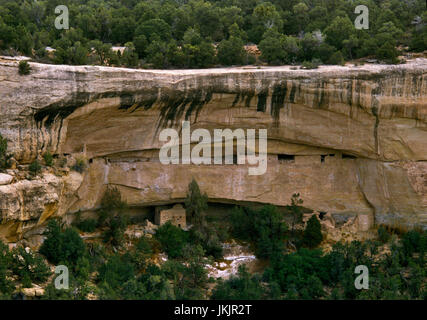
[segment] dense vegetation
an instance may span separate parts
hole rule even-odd
[[[394,238],[390,245],[390,253],[378,255],[379,242],[373,241],[344,243],[337,243],[331,252],[324,254],[321,249],[313,249],[301,248],[296,252],[285,254],[276,254],[271,257],[269,266],[262,275],[249,275],[245,269],[239,270],[238,276],[226,281],[220,281],[212,295],[212,299],[427,299],[426,267],[425,253],[427,248],[427,232],[410,231],[404,235],[401,240]],[[355,269],[356,265],[367,265],[369,272],[369,290],[357,290],[354,285],[355,277]]]
[[[243,49],[244,44],[257,44],[261,52],[261,60],[270,64],[304,63],[305,67],[312,68],[320,63],[339,64],[346,60],[369,56],[374,56],[383,61],[397,63],[398,46],[408,47],[413,51],[427,50],[427,13],[424,0],[362,0],[358,1],[338,0],[183,0],[179,1],[171,0],[70,0],[18,1],[0,0],[0,49],[5,54],[22,53],[41,61],[63,64],[92,64],[154,67],[159,68],[200,68],[218,65],[239,65],[256,63],[256,57]],[[68,30],[57,30],[53,24],[57,16],[54,11],[56,7],[65,3],[69,9],[70,23]],[[353,12],[359,3],[369,7],[369,30],[356,30],[353,23],[358,15]],[[125,46],[126,50],[119,53],[112,53],[111,45]],[[48,46],[55,49],[54,54],[50,54],[44,49]]]
[[[11,279],[13,278],[20,282],[24,288],[31,287],[33,283],[39,284],[45,282],[50,274],[50,270],[44,259],[39,255],[30,251],[26,251],[23,247],[18,247],[11,250],[4,244],[0,240],[0,299],[10,299],[15,289],[14,285]]]
[[[129,219],[120,217],[125,215],[126,204],[116,188],[106,189],[97,218],[84,220],[77,214],[76,226],[88,233],[98,229],[103,231],[102,241],[84,242],[76,228],[63,226],[55,220],[50,220],[45,233],[46,238],[38,252],[18,247],[11,250],[0,241],[0,299],[12,299],[17,284],[27,287],[37,284],[47,285],[43,299],[86,299],[90,296],[105,299],[427,299],[426,267],[427,231],[414,230],[401,234],[400,238],[385,227],[378,228],[378,240],[356,241],[349,243],[336,243],[330,251],[325,253],[318,246],[322,239],[321,226],[316,215],[312,216],[301,230],[302,201],[296,193],[285,212],[270,204],[259,208],[235,207],[230,214],[230,223],[222,223],[222,228],[215,228],[207,219],[206,210],[208,206],[206,195],[202,194],[194,179],[189,185],[186,203],[187,214],[192,227],[189,231],[182,230],[169,222],[159,227],[152,237],[143,236],[131,241],[123,235]],[[222,259],[221,243],[231,238],[250,243],[259,259],[264,259],[268,264],[262,273],[251,274],[245,266],[240,266],[238,274],[227,280],[209,278],[206,265]],[[48,266],[47,261],[52,265],[66,265],[70,272],[70,288],[58,290],[54,286],[54,274]],[[355,288],[355,268],[359,265],[365,265],[369,271],[369,290],[359,290]],[[286,213],[291,213],[291,228],[283,221]],[[160,253],[167,253],[168,260],[158,264]]]

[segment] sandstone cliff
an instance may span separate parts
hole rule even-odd
[[[294,192],[300,193],[306,207],[339,215],[359,215],[365,229],[375,223],[427,226],[427,59],[416,59],[404,65],[392,66],[378,65],[321,67],[315,70],[294,70],[290,67],[239,68],[199,70],[141,70],[88,66],[60,66],[31,63],[32,71],[27,77],[18,75],[17,62],[0,60],[0,133],[9,140],[9,146],[19,164],[28,164],[46,151],[59,155],[83,156],[89,163],[88,169],[81,175],[59,177],[52,176],[30,181],[16,179],[10,185],[0,186],[1,232],[5,238],[26,232],[22,225],[37,226],[44,222],[43,215],[58,215],[96,208],[107,185],[118,186],[129,204],[135,207],[183,201],[190,181],[193,176],[212,201],[237,203],[252,202],[286,205]],[[268,132],[268,168],[265,175],[249,177],[246,165],[162,165],[157,157],[162,144],[158,138],[160,129],[167,127],[179,128],[183,119],[191,121],[192,129],[237,128],[266,128]]]

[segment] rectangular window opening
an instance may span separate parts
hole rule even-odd
[[[291,161],[295,161],[295,155],[283,154],[278,154],[278,160],[281,162]]]

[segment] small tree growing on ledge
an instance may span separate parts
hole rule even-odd
[[[73,170],[80,173],[83,173],[86,167],[86,163],[84,158],[77,158],[74,165],[72,167]]]
[[[53,156],[48,150],[43,156],[45,163],[45,165],[51,167],[53,164]]]
[[[218,237],[218,231],[211,225],[206,222],[206,211],[208,207],[208,198],[206,194],[201,194],[199,187],[196,181],[193,178],[189,186],[189,190],[185,201],[186,209],[186,213],[190,216],[193,227],[190,231],[190,238],[193,243],[201,245],[205,251],[207,255],[210,255],[216,258],[221,258],[223,255],[222,247]]]
[[[107,188],[107,189],[101,201],[101,208],[99,214],[99,226],[105,226],[109,228],[104,232],[103,236],[105,242],[110,243],[114,246],[118,246],[122,243],[124,232],[128,224],[128,218],[124,212],[127,207],[126,202],[122,201],[120,192],[117,188],[113,187],[114,188]]]
[[[37,159],[35,161],[30,164],[29,168],[30,172],[34,174],[34,175],[38,175],[36,174],[40,173],[42,167],[41,166]]]
[[[9,168],[11,155],[7,154],[7,140],[0,135],[0,169],[4,169]]]
[[[24,60],[19,62],[19,74],[22,75],[26,75],[30,74],[31,67],[30,66],[27,61]]]

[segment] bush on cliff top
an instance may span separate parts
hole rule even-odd
[[[29,75],[30,73],[31,68],[27,61],[24,60],[19,62],[19,74],[22,75]]]

